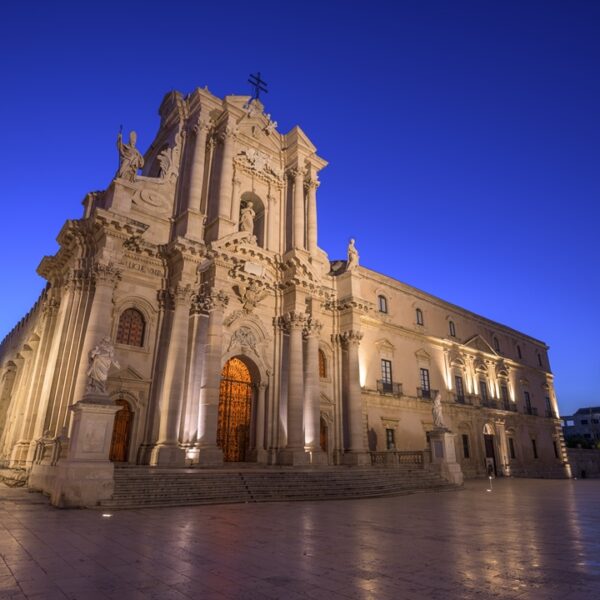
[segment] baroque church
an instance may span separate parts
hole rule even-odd
[[[430,433],[441,424],[452,434],[455,455],[464,475],[567,476],[568,466],[545,343],[362,266],[352,240],[346,260],[331,261],[318,244],[317,192],[326,162],[299,126],[283,135],[257,98],[233,95],[218,99],[204,87],[185,96],[178,92],[168,93],[159,108],[160,124],[156,137],[143,156],[136,147],[135,133],[117,142],[121,166],[107,188],[86,195],[82,218],[67,221],[58,235],[59,251],[42,259],[37,271],[48,283],[34,307],[3,340],[0,350],[0,466],[31,468],[43,440],[60,440],[64,451],[73,432],[73,408],[85,395],[90,353],[104,339],[115,355],[106,383],[106,392],[117,409],[107,442],[111,462],[163,466],[208,466],[245,462],[263,465],[376,465],[428,450]],[[439,398],[437,419],[432,408]]]

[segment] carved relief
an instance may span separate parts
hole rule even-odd
[[[253,351],[258,357],[258,353],[256,348],[257,342],[256,337],[250,328],[243,326],[236,330],[232,336],[227,350],[230,351],[232,347],[239,346],[242,353],[248,353],[248,351]]]
[[[243,306],[244,312],[248,313],[252,312],[257,305],[268,293],[267,288],[256,281],[251,281],[249,285],[237,284],[233,286],[233,288]]]

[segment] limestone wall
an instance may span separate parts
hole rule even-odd
[[[567,451],[573,477],[582,478],[596,478],[600,477],[600,450],[594,449],[575,449],[569,448]]]

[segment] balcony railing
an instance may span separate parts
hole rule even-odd
[[[401,383],[382,381],[384,380],[377,380],[377,391],[382,394],[391,394],[395,396],[402,396],[402,385]]]
[[[472,405],[473,403],[473,397],[469,395],[465,394],[461,394],[455,393],[453,395],[455,403],[467,405]]]
[[[424,388],[418,387],[417,390],[417,397],[425,399],[434,399],[438,392],[438,390]]]
[[[389,450],[385,451],[374,451],[370,452],[371,458],[371,464],[374,466],[386,466],[409,465],[414,465],[419,468],[423,468],[426,461],[425,458],[425,452],[421,451],[408,451]]]
[[[525,406],[524,409],[524,414],[528,414],[531,415],[536,416],[538,415],[538,411],[536,407],[529,406]]]

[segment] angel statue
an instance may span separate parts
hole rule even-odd
[[[88,378],[87,388],[86,392],[92,392],[106,394],[106,383],[109,371],[112,365],[118,368],[121,368],[114,356],[114,348],[109,337],[105,337],[89,352],[89,366],[86,374]]]
[[[137,136],[135,131],[131,131],[129,135],[129,143],[123,143],[122,138],[122,130],[120,130],[117,139],[117,146],[119,154],[119,168],[117,173],[117,177],[132,182],[134,181],[138,170],[144,166],[144,161],[143,157],[136,147]]]
[[[347,251],[347,262],[346,271],[350,271],[354,269],[358,266],[359,260],[359,255],[357,250],[355,246],[355,240],[352,238],[349,243]]]
[[[443,418],[442,410],[441,395],[439,391],[438,391],[433,401],[432,411],[434,426],[437,429],[446,429]]]

